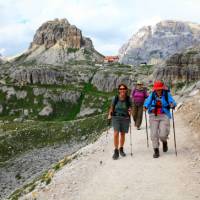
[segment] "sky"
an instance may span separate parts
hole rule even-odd
[[[12,56],[24,52],[29,46],[37,29],[45,22],[57,18],[67,18],[70,23],[81,29],[84,36],[91,38],[96,49],[96,50],[105,55],[116,55],[121,46],[128,41],[128,39],[142,27],[146,25],[153,25],[162,20],[166,20],[170,19],[175,20],[188,21],[200,23],[200,0],[0,0],[0,54],[4,56]]]

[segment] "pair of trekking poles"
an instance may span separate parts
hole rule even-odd
[[[172,110],[172,114],[173,126],[174,139],[174,143],[175,153],[177,157],[177,153],[176,140],[175,125],[174,115],[173,108]],[[146,126],[146,130],[147,144],[147,148],[149,148],[149,143],[148,130],[147,117],[146,110],[145,112],[145,116]],[[131,156],[133,155],[132,144],[132,138],[131,123],[131,116],[130,119],[130,142],[131,152]]]

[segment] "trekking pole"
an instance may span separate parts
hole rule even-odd
[[[131,156],[133,156],[132,145],[132,136],[131,123],[131,115],[130,118],[130,144],[131,152]]]
[[[176,140],[175,127],[174,117],[174,113],[172,108],[172,113],[173,127],[174,137],[174,141],[175,153],[177,157],[177,153]]]
[[[146,110],[145,112],[145,116],[146,126],[146,130],[147,144],[147,148],[149,148],[149,143],[148,130],[147,117]]]

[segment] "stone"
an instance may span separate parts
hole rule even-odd
[[[21,99],[25,99],[27,95],[27,91],[17,91],[16,94],[16,96],[18,100]]]
[[[24,111],[24,116],[28,116],[29,115],[29,111],[30,110],[26,109]]]
[[[15,122],[19,122],[19,123],[23,122],[24,119],[20,117],[21,118],[16,118],[12,121]]]
[[[85,116],[90,115],[96,112],[96,109],[94,108],[84,108],[83,111],[82,109],[78,115],[78,117],[84,117]]]
[[[48,116],[53,113],[53,108],[50,106],[45,106],[39,113],[40,116]]]
[[[197,90],[193,90],[189,95],[190,96],[194,96],[199,93],[199,89],[195,89]]]
[[[3,111],[3,107],[0,103],[0,115]]]

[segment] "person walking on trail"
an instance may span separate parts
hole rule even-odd
[[[171,115],[170,108],[174,109],[176,107],[176,103],[166,86],[160,81],[155,81],[154,84],[152,92],[146,100],[144,104],[144,111],[148,110],[149,115],[149,119],[151,136],[152,143],[154,150],[153,158],[157,158],[160,156],[159,149],[159,140],[161,140],[163,144],[163,152],[167,152],[168,150],[168,144],[167,142],[168,136],[170,132],[170,123]]]
[[[113,159],[116,160],[119,158],[119,154],[123,157],[127,156],[126,155],[123,148],[124,147],[125,139],[125,134],[128,133],[129,129],[130,122],[131,110],[132,105],[131,100],[127,93],[128,91],[128,89],[126,85],[124,84],[120,84],[118,87],[118,92],[119,94],[117,96],[113,97],[110,109],[109,108],[108,120],[112,120],[112,125],[114,129],[114,150]],[[119,136],[120,134],[120,138],[119,140]]]
[[[137,83],[136,87],[132,89],[131,96],[131,97],[133,104],[133,111],[132,113],[135,124],[135,125],[139,131],[142,123],[143,113],[143,105],[145,100],[148,96],[147,89],[146,89],[141,81],[137,81]]]

